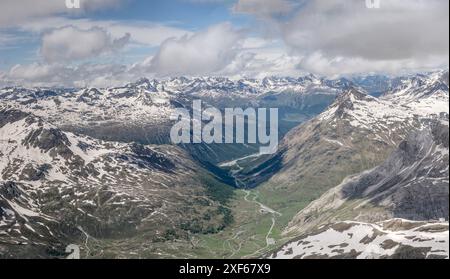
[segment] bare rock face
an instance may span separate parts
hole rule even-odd
[[[348,200],[359,199],[366,199],[376,206],[385,207],[396,217],[414,220],[436,220],[443,218],[448,220],[449,214],[448,151],[449,128],[440,121],[437,121],[421,132],[415,132],[399,145],[398,149],[381,165],[370,172],[362,175],[357,179],[342,187],[343,198]]]
[[[52,150],[52,155],[55,156],[60,155],[64,158],[68,158],[74,154],[69,150],[70,143],[66,135],[62,134],[64,133],[58,129],[52,128],[46,129],[40,128],[30,132],[30,134],[24,139],[22,143],[23,145],[41,149],[45,152]]]
[[[0,192],[5,198],[10,199],[16,198],[20,197],[21,193],[21,192],[16,183],[11,181],[7,181],[0,185]]]
[[[336,100],[335,104],[337,108],[335,113],[337,117],[341,118],[345,117],[345,113],[349,110],[353,110],[354,108],[354,104],[355,100],[369,100],[370,102],[370,97],[357,90],[354,88],[350,88],[342,94],[338,96],[337,100]]]
[[[4,126],[9,123],[15,122],[25,118],[30,114],[27,113],[19,110],[11,109],[3,109],[1,110],[0,111],[0,128]]]

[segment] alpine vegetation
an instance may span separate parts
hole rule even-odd
[[[222,111],[214,107],[209,107],[202,110],[202,100],[194,100],[192,107],[192,117],[188,109],[184,108],[178,108],[174,110],[170,117],[171,121],[177,121],[172,127],[170,133],[170,137],[173,144],[198,144],[203,143],[210,144],[214,143],[219,144],[231,144],[235,143],[242,144],[260,144],[259,154],[273,154],[277,152],[278,144],[278,108],[270,108],[267,116],[267,108],[249,108],[245,109],[239,108],[224,108],[224,115]]]

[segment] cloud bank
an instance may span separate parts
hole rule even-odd
[[[382,1],[382,9],[369,9],[365,7],[364,1],[352,0],[318,0],[308,2],[283,29],[283,36],[287,44],[295,50],[301,52],[314,52],[319,51],[324,55],[331,57],[337,56],[355,58],[362,58],[370,60],[394,60],[410,58],[421,58],[432,55],[448,55],[449,43],[449,1],[437,0],[398,0]]]
[[[14,26],[22,37],[27,33],[39,37],[40,44],[37,59],[28,64],[22,63],[0,73],[0,77],[4,82],[74,86],[80,84],[110,85],[129,81],[144,76],[150,77],[220,75],[233,77],[246,76],[252,77],[298,75],[310,72],[321,75],[336,76],[369,73],[401,74],[416,71],[425,71],[448,67],[449,51],[449,0],[382,0],[380,9],[368,9],[364,0],[238,0],[228,7],[230,15],[247,19],[243,27],[233,21],[213,24],[202,28],[188,29],[161,22],[93,19],[82,15],[92,10],[120,5],[125,0],[93,0],[75,17],[69,15],[63,1],[42,1],[42,7],[31,0],[3,0],[0,15],[0,50],[3,45],[9,47],[19,40],[8,31]],[[133,54],[133,49],[140,49],[140,59],[131,62],[120,60],[126,55]],[[195,1],[195,5],[210,4],[210,0]],[[8,32],[2,32],[1,26],[6,27]],[[18,9],[23,5],[27,7],[23,10]],[[218,4],[222,0],[213,0]]]
[[[186,74],[193,75],[203,75],[216,72],[227,66],[236,57],[239,41],[242,37],[242,33],[236,30],[228,23],[224,23],[208,28],[207,30],[201,31],[191,36],[187,35],[179,39],[167,39],[161,46],[151,62],[151,70],[158,74],[163,76],[172,75],[182,75]]]
[[[72,26],[54,30],[51,32],[44,35],[42,39],[41,53],[45,60],[50,63],[75,60],[81,60],[97,56],[101,54],[116,51],[121,49],[130,41],[130,34],[128,33],[122,37],[117,39],[113,39],[110,34],[103,29],[97,27],[86,30],[82,30]]]

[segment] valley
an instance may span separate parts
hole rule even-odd
[[[143,79],[120,88],[70,90],[10,88],[0,89],[0,157],[0,257],[25,256],[60,258],[65,256],[65,247],[70,244],[79,244],[82,258],[259,258],[280,251],[287,256],[292,248],[293,256],[318,255],[320,250],[292,246],[293,240],[309,235],[318,242],[324,232],[322,228],[360,222],[364,230],[378,230],[390,237],[396,233],[380,230],[381,222],[398,218],[424,222],[440,219],[448,220],[448,146],[443,143],[448,136],[448,71],[396,79],[388,89],[377,97],[370,96],[363,88],[371,89],[370,84],[363,86],[344,80],[327,80],[310,75],[296,79],[273,78],[233,81],[221,78],[153,80]],[[259,156],[257,145],[171,145],[168,137],[170,112],[179,107],[189,108],[196,97],[218,108],[250,106],[280,108],[280,144],[277,154]],[[433,206],[419,198],[425,194],[440,205]],[[440,223],[443,232],[447,231],[447,240],[440,235],[438,241],[448,241],[448,226]],[[350,253],[344,249],[342,256],[361,256]],[[429,253],[424,256],[442,256],[442,253]],[[326,256],[339,256],[327,250]],[[394,169],[386,174],[385,169]]]

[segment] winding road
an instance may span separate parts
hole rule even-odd
[[[252,254],[247,256],[252,256],[267,248],[271,245],[275,244],[275,240],[270,237],[276,224],[276,219],[282,216],[282,214],[262,203],[256,200],[258,197],[257,192],[253,192],[254,197],[250,198],[252,192],[248,190],[243,190],[245,194],[244,200],[249,203],[256,204],[260,209],[260,213],[268,213],[272,215],[271,220],[271,225],[266,234],[265,238],[266,242],[266,246],[258,250]],[[244,157],[228,162],[223,163],[218,166],[223,167],[230,167],[235,169],[231,171],[231,174],[235,180],[238,187],[245,188],[244,184],[241,180],[237,178],[237,173],[243,169],[243,167],[239,165],[239,162],[250,158],[257,158],[260,154],[255,154]],[[240,242],[238,249],[236,250],[231,247],[230,241],[236,239],[244,231],[240,231],[231,238],[224,241],[224,248],[227,242],[229,248],[232,250],[232,255],[229,257],[232,257],[239,252],[242,245]]]

